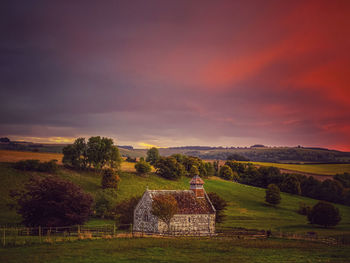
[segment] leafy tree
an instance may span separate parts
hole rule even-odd
[[[169,179],[176,180],[185,174],[185,172],[184,168],[182,164],[178,163],[174,157],[161,157],[155,165],[156,170],[156,174],[162,177]]]
[[[151,213],[167,224],[168,231],[170,231],[170,222],[174,215],[177,213],[178,209],[178,205],[176,199],[171,195],[160,195],[153,197],[153,199]]]
[[[282,183],[281,188],[282,191],[287,193],[300,195],[301,193],[300,183],[298,179],[294,176],[287,176]]]
[[[319,189],[321,185],[321,183],[318,179],[317,181],[312,175],[301,182],[300,187],[301,185],[301,192],[303,196],[306,196],[312,198],[318,199],[319,197]]]
[[[214,166],[214,170],[215,170],[214,176],[219,176],[219,161],[214,161],[213,166]]]
[[[344,189],[339,181],[327,179],[328,180],[323,181],[318,189],[318,195],[319,199],[331,202],[335,202],[340,203],[343,201],[344,197]]]
[[[346,173],[341,174],[337,174],[332,178],[335,180],[339,181],[345,189],[346,188],[350,188],[350,173],[344,172]]]
[[[157,164],[156,163],[160,158],[159,152],[157,148],[155,147],[150,148],[147,152],[147,154],[146,161],[151,163],[153,165]]]
[[[275,205],[279,204],[281,199],[280,192],[280,190],[277,185],[271,184],[269,184],[266,190],[265,201],[270,204]]]
[[[135,164],[135,167],[137,174],[141,175],[145,175],[150,172],[151,172],[151,165],[147,162],[143,161],[145,160],[141,160]]]
[[[216,211],[216,215],[215,220],[218,224],[219,223],[223,222],[224,218],[225,217],[224,212],[227,208],[228,204],[227,201],[214,192],[210,192],[209,191],[208,196]]]
[[[131,225],[133,222],[134,211],[136,207],[136,206],[141,198],[142,197],[138,196],[136,197],[132,197],[126,200],[124,200],[117,204],[114,210],[117,215],[119,218],[119,224],[122,224],[118,227],[123,228],[128,228],[130,223]]]
[[[192,166],[190,170],[189,175],[191,177],[195,177],[193,176],[199,175],[199,171],[197,167],[198,166]]]
[[[214,166],[211,162],[207,162],[206,161],[205,166],[207,173],[207,177],[211,177],[215,175],[215,170]]]
[[[107,163],[113,168],[120,166],[121,160],[118,148],[113,145],[113,140],[105,137],[101,138],[99,135],[95,137],[90,137],[87,144],[87,158],[90,165],[97,169],[102,169]]]
[[[103,189],[98,191],[95,198],[95,212],[96,216],[103,218],[107,218],[114,219],[115,215],[113,209],[116,206],[117,202],[117,193],[115,189],[111,188],[106,188],[108,189]]]
[[[83,224],[88,218],[92,211],[93,198],[90,194],[84,193],[82,189],[78,186],[69,181],[63,180],[57,177],[48,176],[44,178],[40,177],[33,177],[25,185],[22,191],[13,192],[12,195],[17,201],[18,207],[17,212],[23,217],[23,223],[27,226],[66,226],[78,224]]]
[[[339,211],[339,209],[334,206],[330,203],[324,202],[325,201],[320,201],[313,207],[308,215],[308,219],[311,224],[316,224],[324,226],[326,228],[330,226],[334,226],[338,224],[340,222],[341,218]]]
[[[219,176],[224,179],[227,180],[233,180],[234,176],[231,168],[227,165],[223,165],[220,169]]]
[[[102,178],[101,185],[103,189],[110,188],[112,188],[116,190],[118,189],[120,181],[120,177],[117,174],[113,169],[104,169]]]
[[[227,160],[236,161],[249,161],[249,159],[243,156],[238,154],[233,153],[227,156]]]
[[[85,139],[86,138],[77,138],[73,144],[65,146],[62,151],[63,153],[63,158],[62,160],[63,164],[79,169],[83,169],[87,168],[88,161],[87,152],[87,145]]]

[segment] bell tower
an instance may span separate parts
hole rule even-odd
[[[192,190],[197,198],[204,198],[204,187],[203,189],[204,181],[197,175],[196,175],[191,179],[190,184],[190,190]]]

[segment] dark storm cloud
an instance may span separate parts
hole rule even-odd
[[[164,146],[190,144],[231,145],[247,145],[259,142],[275,145],[292,145],[303,144],[350,149],[349,133],[350,127],[348,82],[349,56],[347,49],[349,42],[348,2],[342,1],[232,1],[6,1],[1,9],[0,86],[5,98],[0,105],[0,134],[13,136],[17,138],[36,137],[42,138],[87,136],[97,134],[114,137],[122,143],[136,144],[142,142]]]

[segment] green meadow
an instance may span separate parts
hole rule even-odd
[[[62,243],[46,244],[23,247],[0,248],[0,262],[13,263],[22,263],[29,262],[42,263],[46,262],[57,263],[79,262],[92,263],[131,262],[236,262],[242,263],[247,262],[291,262],[295,263],[308,262],[334,262],[343,263],[348,262],[350,255],[350,250],[342,246],[331,246],[320,243],[316,243],[303,241],[272,239],[264,240],[242,240],[230,238],[145,238],[124,239],[119,238],[110,240],[96,240],[90,241],[86,240]]]
[[[326,229],[309,225],[305,216],[299,215],[296,211],[299,206],[299,202],[304,202],[310,205],[316,204],[317,200],[290,194],[281,193],[282,199],[281,204],[276,207],[269,206],[264,201],[265,193],[264,189],[226,181],[215,177],[205,180],[205,188],[207,192],[216,192],[228,201],[229,205],[226,214],[226,218],[224,222],[217,225],[217,229],[229,229],[241,227],[254,229],[303,233],[311,231],[316,232],[320,235],[333,236],[346,235],[350,235],[350,207],[341,205],[336,205],[340,210],[342,216],[342,220],[339,225],[334,228]],[[166,180],[151,173],[148,177],[141,177],[132,172],[120,172],[121,181],[118,198],[120,201],[133,196],[140,196],[147,188],[152,189],[189,189],[189,178],[184,177],[177,181]],[[32,175],[46,176],[43,173],[23,172],[13,169],[10,164],[0,163],[0,175],[2,183],[0,186],[0,208],[2,212],[0,216],[0,224],[3,225],[11,223],[20,223],[20,218],[15,211],[10,209],[8,205],[12,202],[9,193],[12,189],[20,189],[28,178]],[[91,172],[77,172],[61,168],[58,175],[79,185],[86,191],[94,195],[100,188],[101,175]],[[94,225],[112,222],[93,218],[87,224]]]

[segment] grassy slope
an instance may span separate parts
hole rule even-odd
[[[300,215],[295,212],[300,201],[310,204],[314,204],[317,200],[282,193],[282,203],[276,208],[268,206],[263,202],[265,193],[264,189],[248,186],[213,178],[206,180],[205,188],[208,192],[213,191],[218,193],[229,201],[229,207],[226,213],[227,217],[224,223],[217,226],[221,228],[242,227],[251,228],[276,230],[280,229],[284,231],[299,232],[315,231],[325,235],[350,234],[350,207],[338,205],[342,215],[343,219],[340,225],[333,229],[324,229],[313,227],[307,224],[306,218]],[[140,177],[132,173],[122,172],[120,176],[122,180],[119,191],[119,199],[122,200],[134,196],[141,195],[147,187],[150,189],[189,189],[189,178],[183,178],[178,181],[169,181],[154,175],[147,178]],[[31,173],[23,173],[12,168],[7,164],[0,164],[0,176],[2,183],[0,186],[0,207],[1,211],[0,220],[0,224],[20,222],[20,219],[14,211],[10,211],[5,205],[11,201],[8,195],[10,189],[16,189],[20,188]],[[94,195],[100,187],[100,176],[90,172],[79,173],[64,169],[61,169],[59,175],[76,183]],[[93,220],[90,224],[98,224],[99,220]]]
[[[35,263],[48,262],[87,262],[95,263],[122,262],[236,262],[343,262],[347,262],[350,255],[350,251],[344,247],[330,246],[322,244],[288,240],[246,240],[224,239],[213,239],[195,238],[197,239],[184,238],[170,239],[141,238],[137,239],[122,239],[87,241],[82,241],[49,245],[39,245],[26,247],[6,248],[7,249],[0,248],[0,261],[10,263],[37,262]]]

